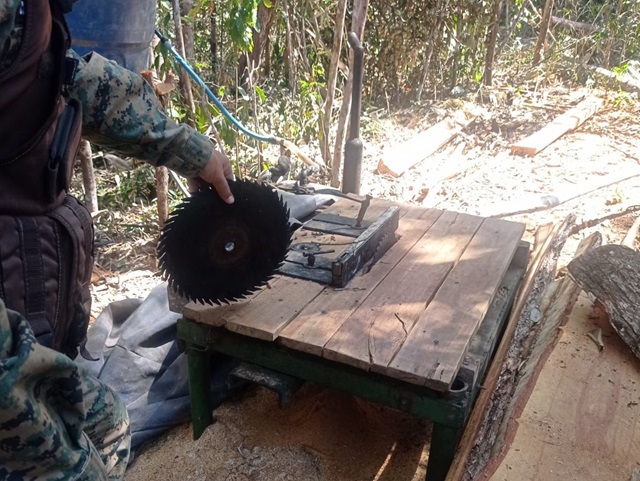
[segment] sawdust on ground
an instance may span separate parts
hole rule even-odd
[[[256,387],[238,402],[229,402],[216,409],[217,420],[198,441],[192,441],[190,425],[178,427],[140,451],[127,472],[126,481],[176,480],[245,481],[255,480],[338,481],[410,481],[424,478],[430,428],[429,423],[318,386],[306,385],[280,410],[274,393]],[[366,121],[377,126],[377,134],[368,139],[364,133],[365,154],[363,161],[362,192],[391,200],[482,215],[508,210],[525,198],[533,199],[559,192],[576,191],[610,174],[631,171],[640,167],[640,127],[637,110],[619,110],[608,100],[605,108],[574,133],[566,135],[532,158],[511,156],[507,150],[510,142],[540,128],[558,114],[557,105],[564,109],[578,102],[574,91],[561,89],[541,99],[524,99],[540,106],[532,116],[510,104],[492,106],[487,116],[475,122],[445,148],[398,178],[381,175],[376,170],[378,159],[386,146],[398,143],[423,126],[424,116],[417,112],[385,118],[368,117]],[[525,238],[531,241],[538,226],[575,214],[579,223],[624,210],[636,204],[640,196],[640,176],[573,199],[554,208],[505,218],[527,224]],[[127,260],[125,252],[132,252],[130,245],[111,246],[112,253],[101,252],[103,264],[113,266],[120,254],[123,268],[115,274],[108,270],[94,286],[94,312],[99,312],[110,301],[124,297],[144,297],[159,280],[152,255],[147,255],[145,249],[153,248],[153,238],[148,238],[134,252],[144,252]],[[582,230],[568,240],[559,266],[566,265],[580,240],[596,229],[603,233],[604,243],[619,243],[639,213],[622,216]],[[468,166],[452,178],[438,180],[438,171],[452,162],[459,162]]]
[[[173,430],[164,438],[147,447],[130,466],[125,480],[164,479],[168,480],[251,481],[266,480],[279,481],[339,481],[370,480],[384,481],[401,480],[413,481],[424,480],[430,428],[426,422],[416,420],[407,415],[324,388],[307,384],[301,388],[290,402],[280,410],[276,394],[264,388],[253,388],[238,402],[225,403],[216,410],[216,422],[207,429],[199,440],[192,441],[190,425],[186,425]]]

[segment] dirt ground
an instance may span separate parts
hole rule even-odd
[[[598,93],[606,101],[603,108],[575,132],[566,135],[532,158],[510,155],[509,145],[544,126],[557,115],[579,102],[585,92],[556,88],[507,101],[493,100],[481,106],[486,111],[445,147],[398,178],[378,174],[376,165],[385,148],[403,141],[433,123],[458,106],[451,102],[424,112],[410,111],[389,116],[381,112],[362,116],[365,151],[362,170],[362,193],[396,201],[486,216],[511,210],[527,199],[539,199],[543,195],[577,193],[612,174],[640,171],[640,126],[637,107],[619,105],[618,95]],[[138,453],[127,472],[126,481],[176,480],[245,481],[257,480],[340,481],[418,480],[424,477],[430,430],[428,423],[316,386],[306,386],[281,410],[273,393],[259,388],[253,389],[239,401],[226,403],[216,410],[217,421],[198,441],[192,441],[189,424],[176,428]],[[112,243],[98,248],[98,260],[107,270],[95,278],[93,312],[97,315],[108,302],[125,297],[142,297],[160,281],[155,268],[153,235],[128,242]],[[577,197],[556,207],[531,213],[505,217],[510,220],[526,223],[525,240],[532,240],[538,226],[563,219],[575,213],[577,224],[619,212],[640,203],[640,176]],[[578,242],[595,230],[602,232],[605,243],[620,243],[639,213],[623,215],[579,231],[567,241],[560,268],[570,260]],[[466,169],[455,176],[441,181],[439,172],[456,161]],[[498,99],[505,93],[497,88],[489,97]]]

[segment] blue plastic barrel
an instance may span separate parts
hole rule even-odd
[[[154,36],[156,8],[156,0],[81,0],[74,3],[72,11],[66,17],[72,37],[72,48],[81,55],[94,51],[137,73],[149,67],[149,46]]]

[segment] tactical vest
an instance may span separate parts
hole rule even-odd
[[[81,119],[81,107],[75,100],[66,100],[62,94],[63,83],[65,78],[65,54],[70,45],[70,38],[61,9],[57,2],[46,0],[28,0],[26,4],[26,21],[23,39],[18,55],[10,67],[0,73],[0,214],[44,214],[61,204],[70,181],[72,166],[80,139]]]
[[[63,95],[63,85],[73,75],[66,67],[65,56],[71,40],[63,15],[63,2],[70,10],[71,0],[26,0],[22,43],[12,64],[0,73],[0,296],[8,308],[20,312],[29,322],[39,342],[74,357],[86,336],[91,304],[90,281],[93,264],[93,227],[89,213],[76,199],[67,193],[80,138],[81,122],[81,107],[78,102]]]

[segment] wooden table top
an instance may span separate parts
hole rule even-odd
[[[335,288],[310,281],[278,275],[267,286],[244,301],[222,306],[212,306],[190,303],[183,310],[184,317],[195,321],[221,327],[240,334],[278,343],[297,350],[441,391],[448,391],[458,372],[468,344],[482,321],[512,259],[524,230],[523,224],[453,212],[402,205],[397,233],[399,239],[368,272],[357,274],[345,288]],[[312,241],[334,245],[337,256],[347,243],[338,236],[319,236],[300,229],[292,242]],[[325,211],[355,218],[359,206],[343,199]],[[364,219],[374,220],[392,204],[374,199]]]

